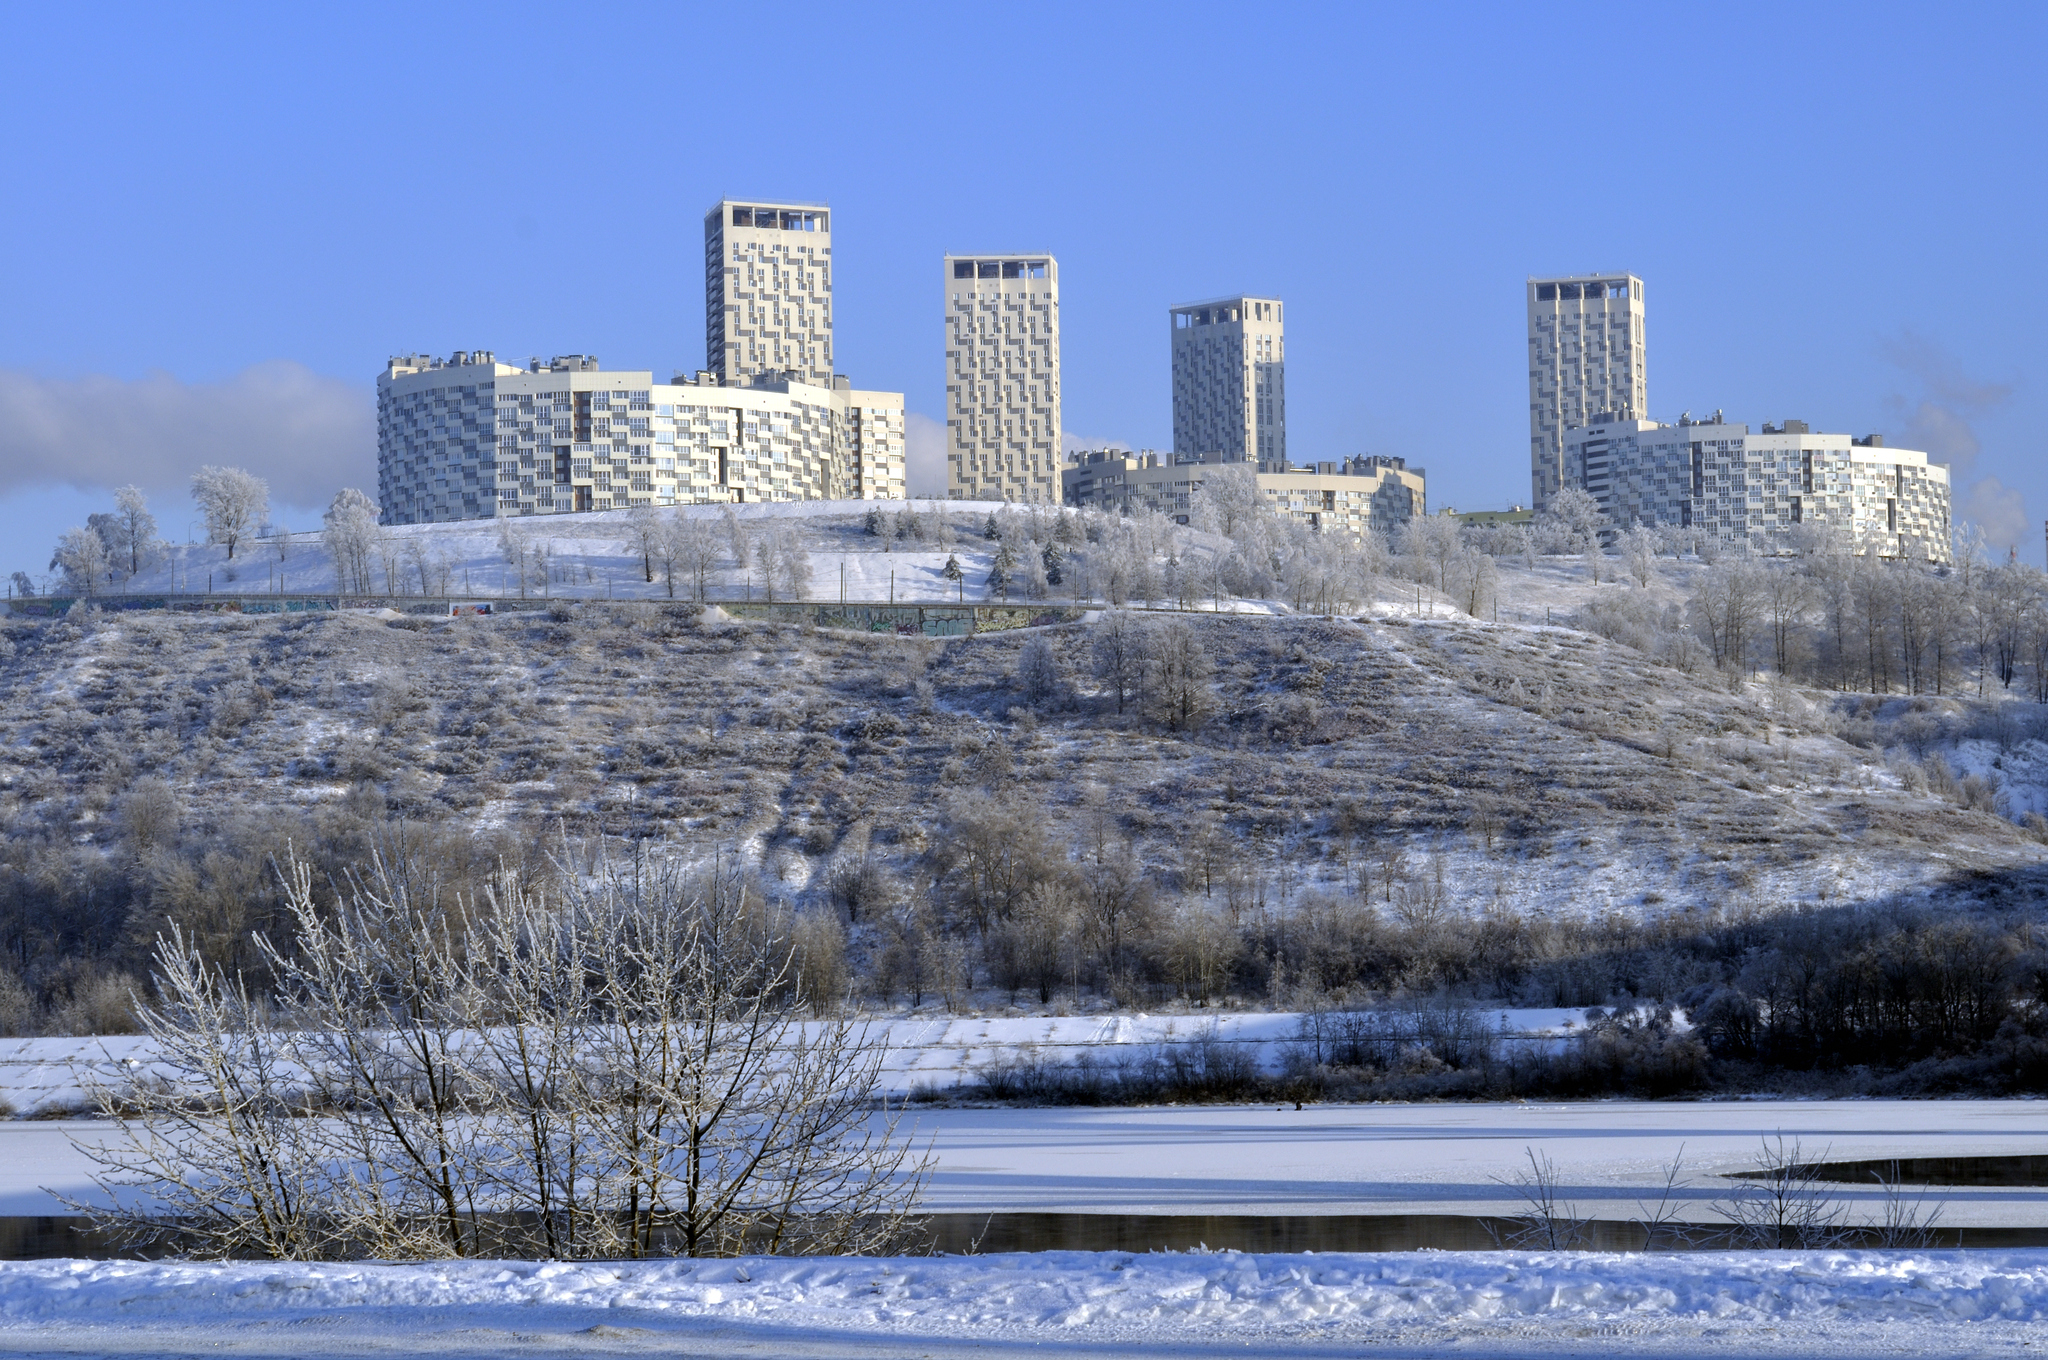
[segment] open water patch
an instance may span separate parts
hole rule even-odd
[[[1917,1187],[1996,1188],[2048,1187],[2048,1155],[1894,1158],[1815,1163],[1797,1169],[1812,1180],[1830,1183],[1889,1184]],[[1737,1179],[1763,1179],[1775,1174],[1767,1171],[1727,1172]]]
[[[1497,1217],[1432,1214],[1330,1215],[1183,1215],[1032,1212],[930,1214],[906,1250],[912,1254],[962,1255],[1052,1251],[1149,1252],[1238,1251],[1248,1253],[1475,1251],[1536,1247],[1529,1221]],[[162,1258],[181,1255],[181,1245],[170,1235],[139,1249],[101,1232],[84,1216],[0,1216],[0,1260]],[[1722,1224],[1665,1227],[1652,1237],[1640,1222],[1620,1220],[1593,1220],[1571,1225],[1569,1250],[1610,1252],[1724,1250],[1737,1245]],[[1929,1245],[1956,1248],[2048,1248],[2048,1227],[1936,1229]],[[1881,1243],[1851,1228],[1834,1245],[1872,1247]]]

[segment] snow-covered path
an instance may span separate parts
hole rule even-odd
[[[1057,1253],[955,1258],[823,1258],[587,1265],[482,1262],[407,1266],[43,1262],[0,1265],[0,1354],[517,1355],[644,1353],[737,1356],[1057,1354],[1062,1356],[1373,1355],[1916,1356],[2004,1355],[2034,1350],[2048,1331],[2048,1253],[1812,1253],[1653,1255],[1492,1253],[1275,1256]]]

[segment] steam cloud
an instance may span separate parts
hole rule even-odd
[[[1880,344],[1882,357],[1915,379],[1925,394],[1915,400],[1895,396],[1890,403],[1903,431],[1897,442],[1904,447],[1922,450],[1950,467],[1954,518],[1973,522],[1983,530],[1989,546],[1997,551],[2029,542],[2034,530],[2022,493],[1991,476],[1968,480],[1983,448],[1974,423],[2012,397],[2014,385],[1976,379],[1966,374],[1952,356],[1938,344],[1911,331]]]
[[[1062,436],[1062,455],[1071,455],[1075,452],[1108,449],[1130,452],[1132,447],[1128,442],[1117,439],[1090,438],[1063,431]]]
[[[943,423],[918,413],[906,411],[905,435],[906,489],[911,497],[946,498],[948,487],[946,430]]]
[[[323,508],[342,485],[375,488],[375,400],[365,385],[322,376],[290,360],[259,363],[219,383],[185,383],[163,372],[132,381],[97,374],[75,379],[51,379],[0,369],[0,495],[58,484],[92,492],[134,483],[154,498],[185,494],[192,474],[207,463],[242,467],[269,481],[273,504]]]

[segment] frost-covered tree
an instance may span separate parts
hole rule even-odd
[[[711,525],[706,520],[683,516],[672,523],[669,538],[669,549],[673,553],[676,569],[690,582],[694,598],[700,602],[707,598],[709,576],[717,567],[720,560],[720,549]]]
[[[777,566],[783,597],[793,600],[802,600],[809,597],[814,575],[811,558],[798,531],[793,526],[783,525],[775,535]]]
[[[1043,636],[1036,636],[1027,641],[1019,654],[1014,677],[1017,690],[1033,705],[1042,705],[1052,700],[1058,693],[1061,684],[1056,657],[1049,641]]]
[[[1639,524],[1622,533],[1619,540],[1623,558],[1629,572],[1641,587],[1647,587],[1656,573],[1656,561],[1659,551],[1659,537],[1654,530]]]
[[[1706,639],[1716,667],[1733,671],[1746,667],[1750,645],[1764,607],[1765,595],[1761,566],[1745,557],[1711,567],[1698,578],[1689,609],[1697,634]]]
[[[1006,601],[1014,581],[1018,557],[1017,552],[1009,538],[1002,538],[999,543],[986,584],[989,593],[1000,593]]]
[[[1173,618],[1152,630],[1145,649],[1147,696],[1155,716],[1173,731],[1184,732],[1198,727],[1211,708],[1209,683],[1214,673],[1214,660],[1193,625],[1183,619]]]
[[[1062,584],[1065,553],[1060,541],[1056,536],[1047,540],[1041,552],[1041,558],[1047,584],[1056,586]]]
[[[745,570],[753,564],[753,546],[745,525],[731,505],[722,506],[722,519],[728,550],[734,569]]]
[[[960,581],[964,576],[964,570],[956,554],[949,553],[948,558],[942,569],[942,576],[949,581]]]
[[[1448,593],[1451,562],[1466,548],[1461,536],[1461,527],[1455,519],[1444,515],[1417,515],[1401,528],[1398,535],[1398,549],[1401,571],[1410,579]]]
[[[267,516],[268,490],[266,482],[243,469],[208,465],[195,474],[191,483],[191,495],[204,516],[209,543],[225,545],[231,560],[238,546]]]
[[[1227,463],[1204,468],[1202,484],[1190,500],[1189,524],[1200,530],[1234,539],[1251,523],[1269,512],[1265,498],[1257,483],[1255,466],[1250,463]]]
[[[153,561],[158,544],[156,519],[148,510],[143,492],[133,484],[116,489],[115,495],[116,509],[110,514],[95,514],[89,522],[107,543],[114,569],[130,577],[138,574]]]
[[[863,522],[863,530],[866,535],[872,537],[882,536],[884,524],[884,512],[878,507],[871,507],[865,514]]]
[[[1028,543],[1022,557],[1022,581],[1026,595],[1033,599],[1044,599],[1049,592],[1050,580],[1041,553],[1030,551]]]
[[[323,540],[335,565],[337,589],[342,594],[368,595],[373,592],[371,569],[383,531],[378,522],[379,508],[366,494],[356,488],[345,488],[336,495],[323,516]]]
[[[90,597],[96,595],[104,588],[114,561],[102,536],[92,528],[76,527],[63,532],[57,543],[50,564],[51,569],[63,573],[66,591]]]
[[[1550,497],[1536,524],[1539,537],[1548,551],[1565,554],[1582,553],[1599,548],[1599,533],[1608,522],[1595,497],[1579,487],[1565,487]]]

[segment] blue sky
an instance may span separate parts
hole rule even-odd
[[[1275,5],[773,6],[17,6],[1,90],[12,188],[0,235],[0,568],[43,570],[53,538],[131,479],[147,487],[166,531],[182,537],[191,511],[181,487],[201,462],[241,463],[271,479],[283,523],[306,528],[339,485],[374,487],[373,379],[390,353],[484,347],[510,358],[579,351],[661,374],[702,364],[701,213],[722,194],[822,199],[835,209],[838,366],[862,386],[905,390],[913,413],[942,410],[939,256],[948,250],[1051,250],[1062,262],[1065,428],[1089,441],[1170,446],[1166,308],[1242,288],[1288,301],[1290,445],[1296,459],[1388,452],[1428,468],[1433,505],[1500,506],[1528,496],[1522,280],[1530,273],[1631,269],[1645,277],[1651,414],[1718,409],[1751,424],[1788,417],[1930,449],[1955,461],[1958,507],[2039,564],[2047,496],[2042,168],[2044,11],[2038,6]]]

